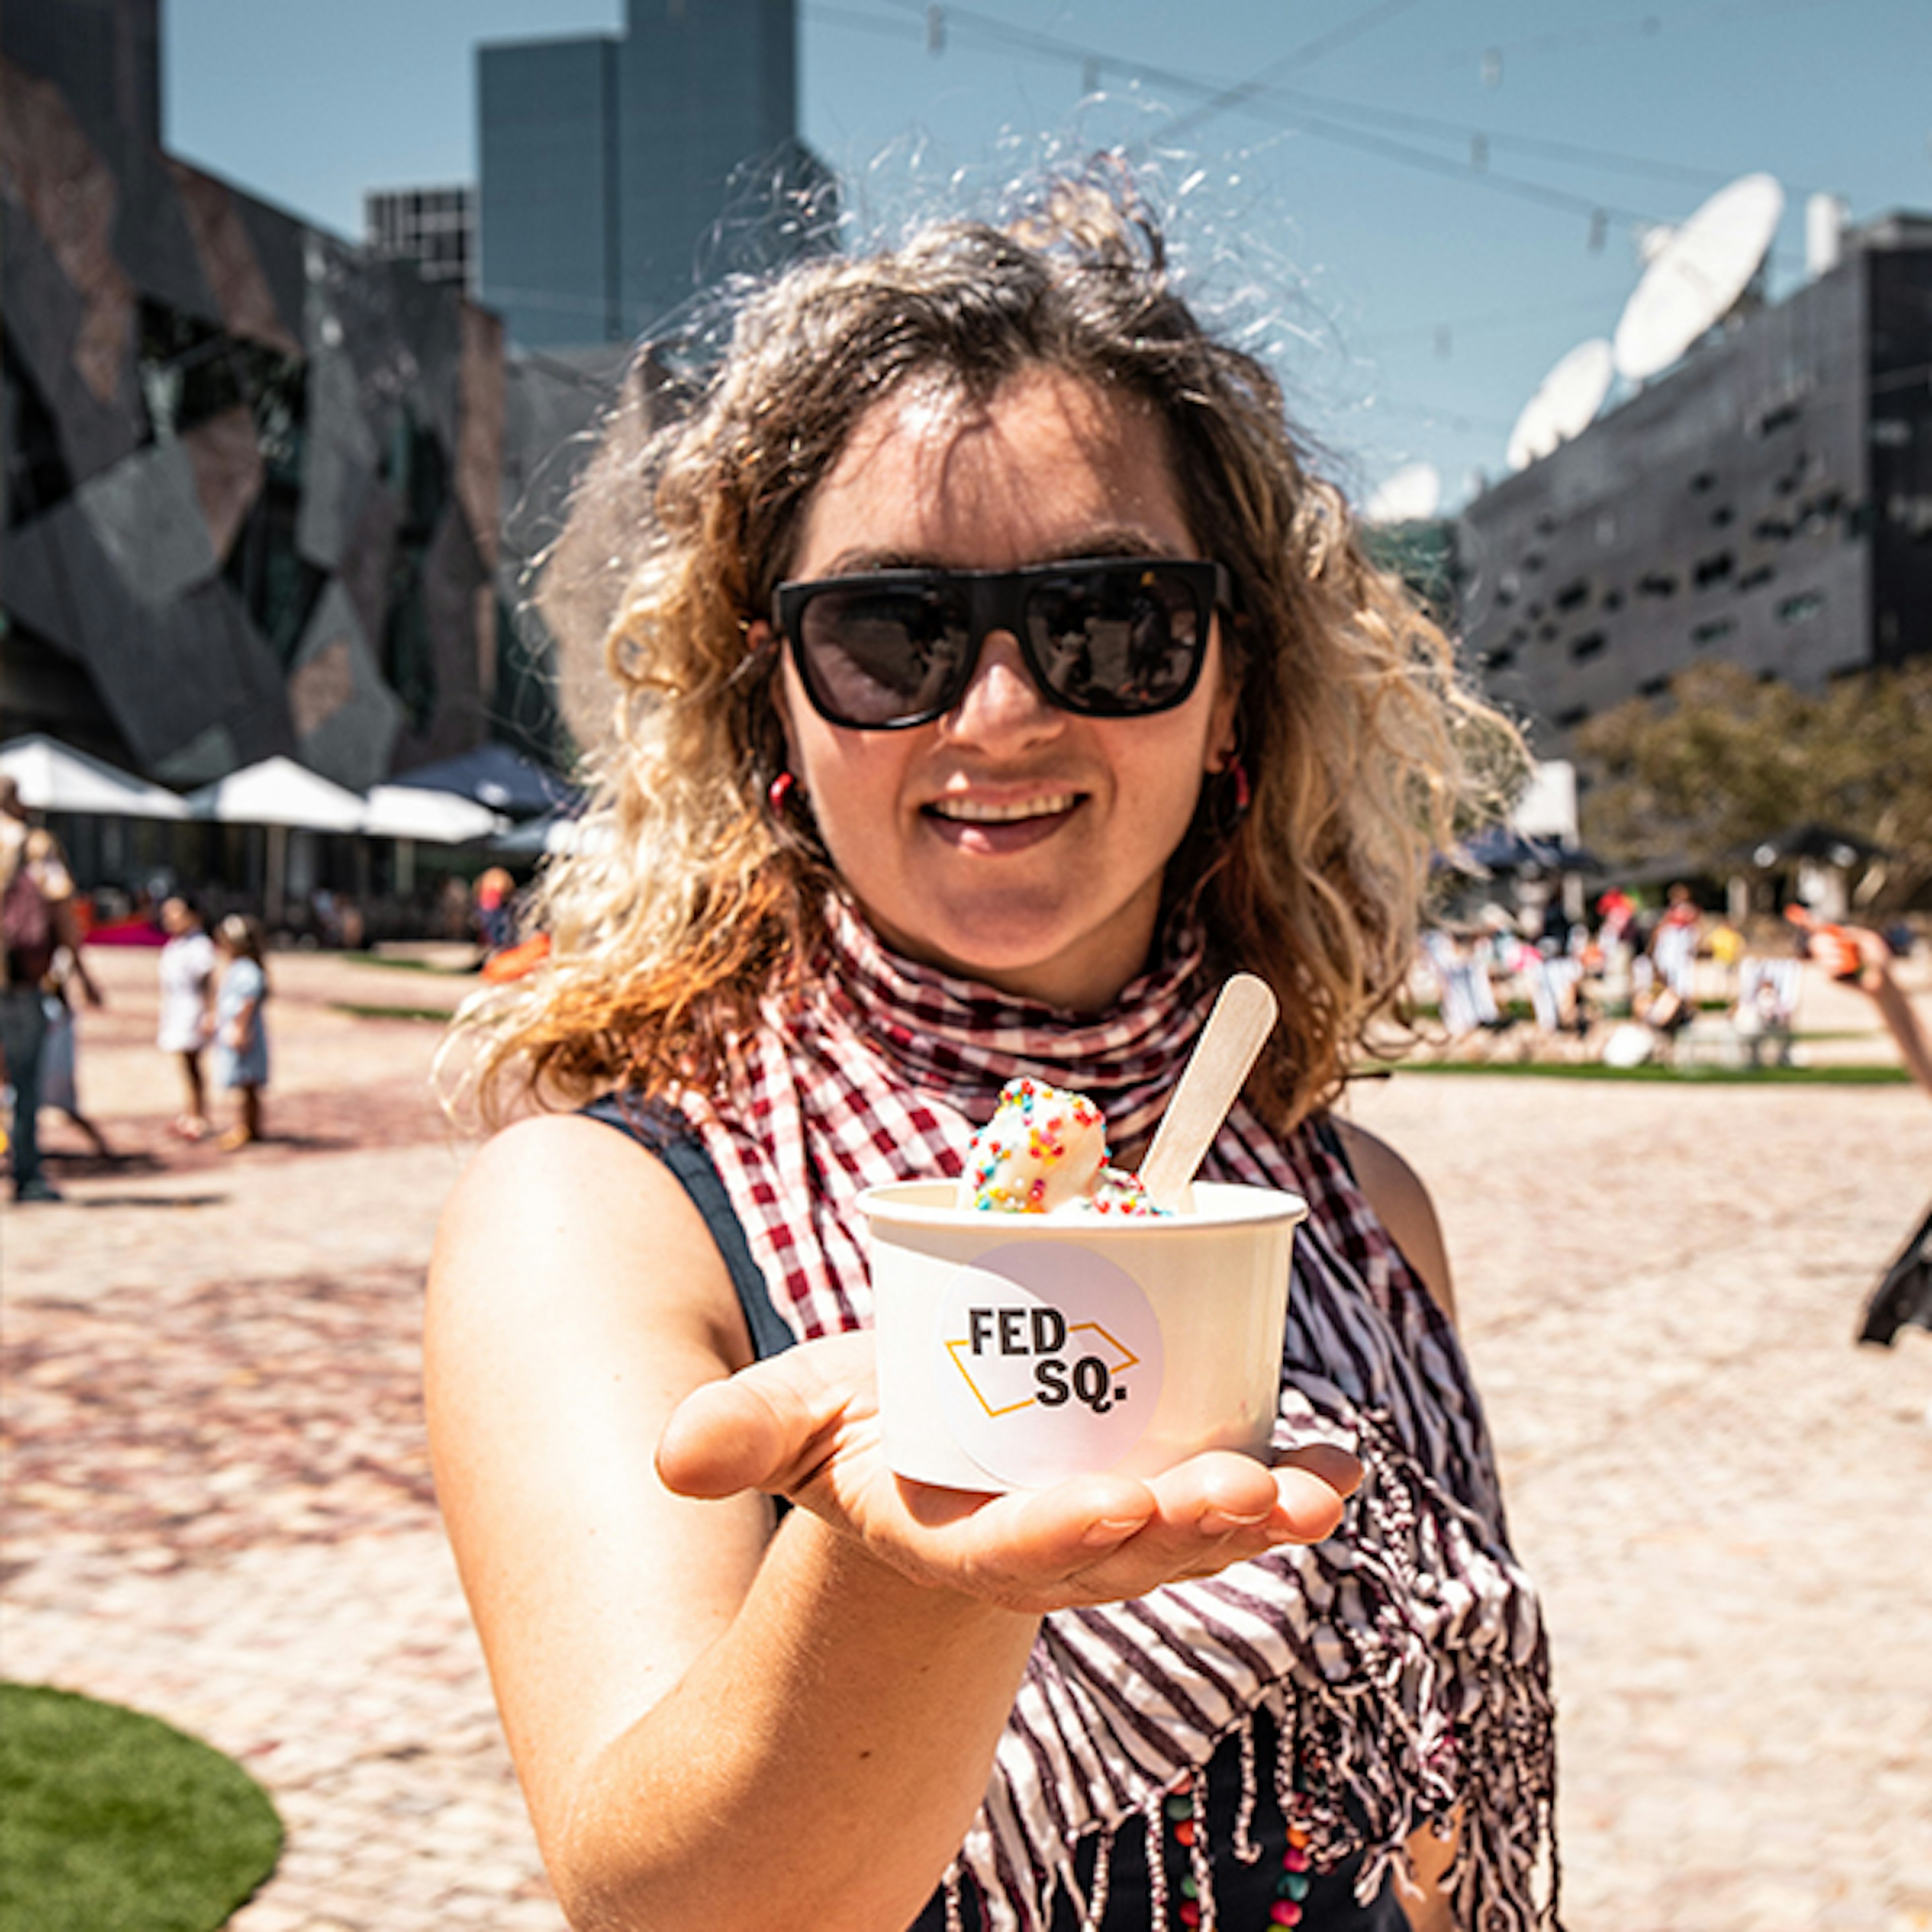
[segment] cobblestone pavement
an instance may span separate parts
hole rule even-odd
[[[1457,1269],[1463,1326],[1504,1462],[1518,1543],[1546,1591],[1561,1697],[1567,1918],[1573,1932],[1926,1932],[1932,1914],[1932,1653],[1923,1640],[1932,1574],[1932,1336],[1912,1330],[1892,1352],[1853,1348],[1850,1329],[1878,1267],[1923,1210],[1932,1168],[1932,1106],[1905,1088],[1654,1087],[1428,1073],[1358,1085],[1351,1108],[1406,1152],[1436,1192]],[[416,1381],[420,1279],[438,1208],[464,1155],[426,1098],[434,1026],[343,1009],[453,1006],[464,980],[278,957],[268,1144],[230,1157],[171,1138],[172,1073],[151,1046],[152,955],[100,955],[110,1005],[82,1017],[81,1094],[126,1159],[102,1164],[58,1120],[45,1133],[64,1205],[0,1211],[8,1521],[0,1635],[6,1672],[140,1706],[205,1737],[245,1761],[272,1791],[290,1828],[284,1859],[234,1932],[404,1932],[467,1924],[557,1932],[460,1593],[435,1521]],[[1868,1025],[1855,1002],[1831,1010],[1834,1030]]]

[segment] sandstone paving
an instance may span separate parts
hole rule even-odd
[[[1567,1914],[1572,1927],[1885,1928],[1932,1925],[1932,1657],[1923,1640],[1932,1580],[1932,1336],[1909,1330],[1891,1351],[1852,1346],[1856,1317],[1880,1268],[1932,1200],[1932,1106],[1912,1089],[1658,1088],[1430,1075],[1358,1086],[1353,1112],[1409,1154],[1436,1195],[1457,1274],[1465,1335],[1498,1442],[1518,1545],[1546,1596],[1558,1690]]]
[[[1796,1928],[1903,1932],[1932,1926],[1932,1658],[1923,1641],[1932,1468],[1932,1337],[1913,1330],[1890,1352],[1853,1347],[1852,1328],[1878,1268],[1932,1196],[1932,1104],[1907,1088],[1653,1087],[1430,1073],[1358,1084],[1350,1110],[1408,1154],[1438,1198],[1458,1277],[1463,1328],[1502,1459],[1518,1544],[1546,1594],[1560,1701],[1567,1921],[1574,1932]],[[434,1924],[557,1928],[434,1506],[416,1380],[421,1280],[437,1211],[465,1153],[428,1096],[434,1026],[343,1009],[454,1005],[474,980],[277,956],[270,1142],[232,1157],[171,1138],[172,1071],[152,1047],[152,958],[128,955],[107,966],[109,1008],[82,1016],[82,1097],[130,1158],[103,1166],[58,1122],[47,1134],[68,1204],[0,1214],[7,1520],[0,1648],[8,1675],[58,1683],[150,1709],[232,1752],[267,1784],[290,1828],[280,1868],[234,1922],[239,1932],[413,1932]],[[1855,1002],[1831,1016],[1865,1058],[1887,1050]]]

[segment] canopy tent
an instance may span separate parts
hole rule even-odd
[[[184,802],[190,817],[219,822],[330,832],[354,832],[362,829],[365,808],[362,796],[278,754],[233,772],[188,794]]]
[[[610,837],[608,826],[586,831],[576,811],[566,809],[528,820],[502,833],[491,842],[495,850],[512,857],[533,857],[548,855],[586,856],[606,848]]]
[[[22,804],[41,811],[180,820],[190,815],[183,801],[175,794],[97,758],[64,746],[41,733],[18,737],[0,748],[0,770],[15,779]]]
[[[550,770],[506,746],[492,743],[398,776],[391,782],[394,786],[452,794],[512,818],[530,817],[568,806],[577,797],[576,790]]]
[[[1724,856],[1729,862],[1768,871],[1804,860],[1846,869],[1867,860],[1889,856],[1886,849],[1850,832],[1812,821],[1795,824],[1733,848]]]
[[[271,926],[282,919],[290,831],[352,832],[362,830],[365,810],[363,798],[285,757],[274,756],[228,775],[189,794],[184,802],[190,817],[226,824],[262,826],[267,830],[262,910]]]
[[[1732,848],[1723,855],[1724,862],[1735,868],[1730,886],[1732,916],[1742,918],[1751,904],[1751,879],[1790,874],[1793,896],[1820,916],[1832,920],[1845,916],[1851,904],[1853,873],[1891,858],[1889,850],[1855,833],[1814,821],[1799,822]]]
[[[496,812],[458,794],[392,783],[376,785],[368,793],[360,830],[368,836],[454,844],[487,838],[504,831],[507,821]]]
[[[1457,856],[1491,873],[1533,870],[1553,874],[1577,874],[1604,871],[1600,860],[1588,850],[1553,838],[1527,835],[1506,825],[1490,826],[1464,841]]]

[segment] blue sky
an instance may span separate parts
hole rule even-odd
[[[1805,198],[1838,194],[1856,222],[1900,207],[1932,212],[1932,4],[1921,0],[989,0],[944,8],[943,48],[930,47],[924,0],[801,0],[802,131],[867,204],[897,208],[954,169],[983,188],[1027,155],[1119,134],[1156,136],[1180,250],[1205,266],[1206,287],[1262,333],[1303,418],[1358,492],[1415,461],[1434,464],[1453,506],[1478,471],[1500,476],[1510,424],[1545,372],[1580,340],[1610,334],[1638,274],[1639,228],[1680,220],[1729,179],[1768,170],[1784,185],[1787,207],[1768,266],[1773,297],[1802,278]],[[365,188],[473,178],[473,50],[477,42],[620,30],[620,0],[165,0],[165,130],[174,151],[328,227],[357,236]]]

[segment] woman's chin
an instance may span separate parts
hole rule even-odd
[[[992,894],[956,908],[914,931],[872,922],[894,950],[957,976],[976,981],[1010,995],[1072,1010],[1096,1010],[1110,1004],[1125,984],[1142,969],[1153,938],[1154,912],[1132,907],[1096,924],[1063,908],[1029,909],[1016,904],[1011,894]]]

